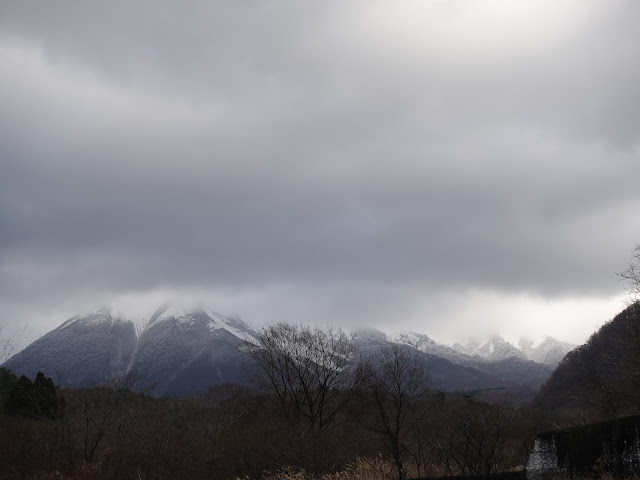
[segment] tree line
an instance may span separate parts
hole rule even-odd
[[[33,382],[1,369],[3,411],[0,421],[0,478],[95,478],[142,479],[153,478],[234,479],[239,478],[292,480],[306,478],[361,478],[363,468],[382,479],[489,473],[523,467],[535,433],[551,423],[541,410],[509,402],[489,405],[464,394],[432,391],[429,384],[428,367],[415,351],[394,343],[365,352],[358,352],[350,339],[339,330],[280,324],[263,329],[256,342],[246,342],[242,348],[250,360],[246,373],[251,380],[252,388],[224,384],[197,395],[169,398],[157,398],[131,390],[132,381],[120,380],[85,389],[60,389],[40,373]]]

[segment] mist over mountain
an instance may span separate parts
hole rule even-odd
[[[207,308],[164,307],[157,309],[150,317],[132,319],[107,308],[71,318],[6,361],[5,366],[17,373],[33,377],[40,371],[56,379],[62,385],[84,387],[127,377],[136,379],[135,388],[161,396],[170,396],[200,392],[214,385],[225,383],[247,384],[246,366],[250,360],[240,349],[244,341],[254,341],[259,334],[240,319],[223,316]],[[570,345],[549,338],[535,348],[519,349],[496,335],[484,344],[462,346],[458,343],[452,347],[440,344],[424,334],[409,332],[391,334],[370,328],[348,331],[360,353],[369,353],[392,343],[401,343],[419,352],[429,370],[432,388],[448,391],[463,390],[504,389],[530,399],[551,374],[557,356],[570,349]]]
[[[527,360],[553,367],[557,366],[567,353],[577,346],[548,336],[541,342],[535,346],[533,341],[525,339],[521,339],[519,343],[519,348],[508,342],[499,335],[493,335],[485,342],[480,342],[473,339],[463,343],[459,342],[454,343],[451,348],[457,352],[466,355],[483,359],[489,361],[498,361],[513,357],[518,359]]]

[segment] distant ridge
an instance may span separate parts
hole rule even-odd
[[[247,383],[242,366],[250,360],[239,350],[244,341],[254,341],[259,334],[239,319],[221,315],[210,309],[167,304],[161,306],[145,318],[132,320],[109,308],[97,309],[87,314],[72,317],[9,359],[4,365],[17,373],[33,377],[40,370],[63,385],[84,387],[127,376],[139,378],[136,388],[150,391],[156,395],[169,396],[196,393],[220,383]],[[438,343],[426,335],[410,332],[391,334],[370,328],[353,330],[349,334],[361,352],[373,351],[391,343],[401,343],[419,352],[428,368],[433,389],[479,391],[486,389],[504,389],[530,399],[551,373],[552,367],[546,363],[530,360],[522,350],[497,337],[477,347],[471,355]]]
[[[474,357],[478,357],[490,361],[498,361],[513,357],[531,361],[553,367],[557,366],[567,353],[576,348],[576,345],[561,341],[549,336],[548,336],[538,345],[533,348],[533,342],[522,339],[520,342],[520,349],[508,342],[498,335],[494,335],[483,343],[475,341],[471,341],[466,344],[458,342],[453,345],[452,349],[460,353]]]

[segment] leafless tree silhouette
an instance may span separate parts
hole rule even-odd
[[[308,326],[281,324],[267,327],[259,333],[256,344],[247,340],[242,348],[252,359],[257,367],[257,373],[254,377],[255,382],[267,392],[275,395],[288,417],[297,420],[305,418],[310,422],[311,428],[323,429],[330,425],[349,398],[345,394],[352,385],[352,377],[347,367],[355,351],[354,343],[340,330],[313,328]]]
[[[406,480],[406,473],[402,454],[410,448],[408,429],[426,413],[424,399],[428,392],[428,376],[426,367],[419,355],[399,344],[391,344],[375,355],[362,360],[357,369],[359,383],[367,395],[370,405],[366,408],[365,427],[385,438],[396,467],[399,480]]]
[[[637,243],[634,248],[631,260],[627,269],[619,274],[617,275],[628,282],[627,289],[630,299],[630,303],[634,303],[640,301],[640,243]]]

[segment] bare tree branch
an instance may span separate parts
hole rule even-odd
[[[311,428],[322,430],[332,422],[348,400],[347,390],[352,386],[352,378],[347,367],[355,351],[354,343],[340,330],[314,328],[307,326],[294,326],[286,324],[280,324],[268,327],[259,333],[256,343],[247,341],[241,349],[251,357],[258,369],[258,375],[254,376],[255,383],[267,392],[275,396],[283,408],[285,415],[296,420],[304,418],[310,422]]]
[[[384,348],[376,356],[363,359],[358,366],[357,373],[359,383],[367,393],[371,406],[366,410],[371,413],[365,418],[365,428],[386,438],[390,452],[393,456],[399,480],[406,480],[406,473],[402,454],[410,449],[407,432],[411,423],[416,422],[423,412],[426,403],[422,401],[428,392],[428,377],[426,367],[417,353],[397,344],[393,344]]]
[[[628,267],[625,271],[618,273],[619,277],[627,281],[627,292],[630,299],[630,303],[635,303],[640,301],[640,243],[637,243],[634,248],[631,260]]]

